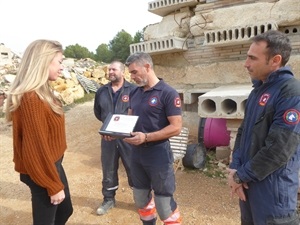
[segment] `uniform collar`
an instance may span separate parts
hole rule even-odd
[[[279,77],[284,75],[289,76],[294,76],[292,72],[291,73],[291,68],[288,66],[284,66],[286,67],[282,67],[275,71],[274,71],[271,73],[270,74],[264,83],[271,83],[272,82],[278,79]],[[260,80],[252,80],[253,86],[253,87],[257,87],[263,84],[263,82]]]
[[[162,78],[158,78],[159,80],[159,82],[154,86],[146,90],[146,91],[150,91],[155,89],[156,90],[162,90],[164,85],[162,84],[164,84],[164,80]],[[144,87],[140,87],[140,89],[144,91]]]

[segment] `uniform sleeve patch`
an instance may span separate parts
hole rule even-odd
[[[175,107],[181,107],[181,100],[178,96],[176,99],[175,97],[174,103]]]
[[[298,110],[294,109],[288,109],[284,114],[283,119],[284,117],[284,121],[288,124],[297,124],[299,123],[300,113]]]

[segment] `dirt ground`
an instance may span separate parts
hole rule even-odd
[[[119,189],[116,196],[117,206],[105,215],[99,216],[95,213],[96,209],[102,202],[101,187],[101,179],[102,175],[100,157],[100,137],[97,131],[101,125],[94,116],[93,111],[93,101],[76,105],[66,112],[66,123],[68,148],[63,163],[68,177],[74,209],[74,212],[66,225],[137,225],[141,224],[140,220],[133,202],[132,192],[127,183],[126,175],[123,167],[121,165],[119,173],[120,180]],[[177,186],[175,197],[179,206],[183,219],[183,225],[238,225],[240,216],[237,197],[232,199],[229,195],[229,191],[224,178],[211,178],[207,176],[202,172],[198,170],[177,170],[176,175]],[[19,181],[19,175],[14,170],[14,165],[12,161],[12,142],[11,127],[5,124],[1,117],[0,127],[0,225],[27,225],[31,224],[31,208],[29,188]],[[159,220],[158,225],[162,224]]]

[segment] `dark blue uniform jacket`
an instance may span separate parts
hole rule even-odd
[[[284,215],[289,211],[281,212],[280,209],[293,209],[296,203],[296,198],[298,187],[298,176],[300,156],[300,81],[295,79],[292,73],[288,67],[284,67],[272,73],[265,83],[258,81],[254,83],[254,87],[247,100],[244,119],[240,128],[239,128],[233,152],[233,158],[229,168],[237,169],[237,173],[243,182],[247,182],[250,188],[246,191],[254,201],[260,202],[266,202],[266,211],[270,210],[272,215]]]

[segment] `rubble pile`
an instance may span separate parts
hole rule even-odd
[[[63,62],[65,68],[63,71],[62,76],[55,81],[51,81],[50,84],[57,95],[62,101],[66,105],[72,104],[76,100],[84,97],[85,93],[95,92],[101,86],[109,82],[107,78],[108,70],[108,65],[104,64],[100,64],[91,59],[85,59],[77,60],[66,58]],[[12,61],[14,62],[10,65],[6,65],[0,66],[0,108],[5,103],[5,99],[8,93],[10,85],[14,80],[15,76],[17,72],[20,61],[20,59]],[[130,75],[126,69],[125,74],[125,79],[131,82]]]

